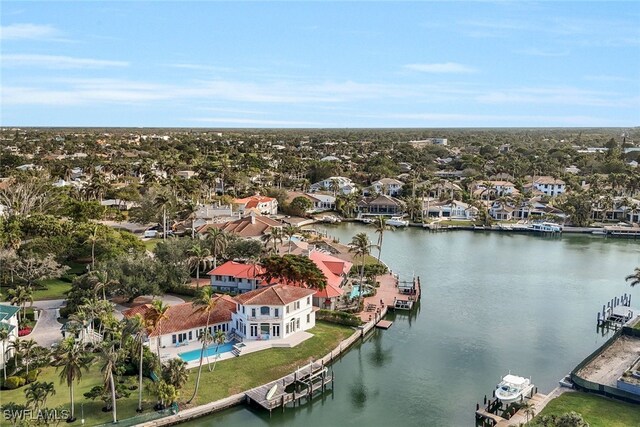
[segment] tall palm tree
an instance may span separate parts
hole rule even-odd
[[[154,199],[153,203],[155,208],[160,209],[162,213],[163,223],[163,240],[166,240],[167,232],[167,207],[171,204],[171,200],[169,196],[164,194],[158,194]]]
[[[288,250],[287,254],[291,252],[292,240],[291,240],[294,235],[300,232],[300,228],[296,226],[290,225],[288,225],[284,227],[283,232],[286,237],[287,235],[288,241]]]
[[[357,233],[352,239],[350,246],[349,252],[354,253],[354,259],[360,257],[361,261],[360,271],[359,290],[359,298],[361,301],[363,294],[363,289],[364,269],[366,258],[370,254],[371,248],[375,245],[372,245],[366,233]]]
[[[158,361],[161,361],[160,350],[160,343],[162,322],[168,318],[167,313],[169,306],[160,300],[153,300],[150,310],[147,311],[145,317],[145,322],[150,334],[155,332],[157,349]]]
[[[378,255],[377,260],[380,265],[381,251],[383,240],[384,231],[390,229],[390,226],[386,224],[386,219],[382,216],[378,216],[374,226],[376,226],[375,233],[378,234],[377,246],[378,250]]]
[[[639,284],[640,284],[640,267],[636,267],[633,274],[629,275],[624,279],[627,281],[632,283],[629,284],[633,287]]]
[[[144,324],[144,320],[141,315],[137,314],[137,315],[127,319],[124,330],[125,334],[132,338],[133,351],[138,353],[139,361],[139,380],[138,389],[139,391],[137,412],[142,412],[142,392],[143,370],[144,348],[144,344],[147,340],[147,331]]]
[[[271,228],[270,233],[272,237],[273,248],[274,252],[277,252],[277,248],[278,242],[282,245],[284,233],[282,229],[279,227],[275,227]]]
[[[206,287],[201,292],[197,299],[193,303],[194,307],[196,307],[196,313],[200,313],[202,312],[207,314],[207,320],[205,329],[203,334],[201,334],[200,340],[202,344],[199,365],[194,392],[190,399],[186,402],[189,403],[194,399],[197,394],[201,377],[201,373],[205,350],[210,342],[207,338],[207,334],[210,336],[209,326],[211,313],[215,310],[218,300],[211,287]]]
[[[21,357],[24,348],[25,340],[22,340],[18,338],[13,341],[9,343],[8,350],[13,350],[14,361],[14,365],[17,370],[18,364],[18,357]]]
[[[6,347],[6,343],[9,337],[9,332],[7,328],[1,327],[0,328],[0,341],[2,344],[2,349],[3,371],[3,378],[5,381],[7,377],[6,372],[6,351],[7,351]]]
[[[53,357],[53,365],[56,369],[61,368],[59,376],[61,383],[65,382],[69,388],[70,394],[71,411],[68,421],[75,421],[74,390],[74,382],[79,383],[82,377],[82,370],[88,371],[92,358],[91,354],[86,351],[82,345],[75,341],[75,337],[68,337],[62,341],[55,351]]]
[[[101,241],[101,236],[98,235],[98,226],[95,226],[92,232],[88,237],[85,242],[86,243],[90,243],[91,245],[91,270],[95,270],[95,248],[96,244],[100,239]]]
[[[103,380],[106,388],[110,389],[111,395],[113,423],[117,423],[117,416],[116,393],[114,373],[118,366],[118,362],[121,355],[121,351],[117,345],[117,341],[113,341],[109,342],[103,342],[100,348],[100,356],[102,363],[101,371],[103,374]]]
[[[214,269],[217,268],[217,257],[225,251],[228,245],[229,241],[229,236],[225,232],[220,229],[212,227],[208,230],[208,234],[206,238],[206,243],[209,247],[210,251],[213,256],[214,260]]]
[[[215,351],[216,357],[214,360],[214,365],[211,371],[215,370],[215,367],[219,357],[218,350],[220,345],[224,344],[226,341],[226,336],[225,332],[219,329],[212,338],[215,343],[216,343],[216,347]]]
[[[25,341],[24,340],[22,351],[22,358],[23,362],[26,366],[26,374],[28,377],[29,371],[29,366],[31,362],[32,356],[37,347],[39,347],[35,340],[30,339]]]
[[[200,287],[199,277],[200,279],[200,268],[202,263],[210,254],[209,249],[205,248],[198,242],[193,245],[187,252],[189,256],[190,254],[189,263],[190,265],[194,266],[196,273],[197,287],[198,291]]]
[[[166,363],[163,367],[163,379],[169,384],[173,385],[177,390],[181,389],[183,385],[187,382],[189,374],[186,368],[186,362],[180,358],[173,358]]]

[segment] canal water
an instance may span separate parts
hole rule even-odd
[[[240,407],[187,423],[192,426],[395,426],[473,426],[475,404],[492,391],[502,376],[509,373],[530,377],[541,392],[550,392],[558,381],[607,338],[596,332],[596,314],[605,302],[626,292],[632,294],[633,305],[640,308],[640,289],[632,289],[623,279],[640,265],[640,241],[608,239],[591,236],[566,235],[559,237],[461,231],[430,233],[420,229],[385,231],[382,258],[402,278],[410,279],[413,274],[421,277],[423,292],[421,303],[414,314],[398,313],[387,317],[395,323],[388,331],[377,330],[343,356],[334,366],[335,389],[298,408],[274,411],[270,419],[268,412]],[[357,232],[367,232],[373,242],[376,238],[373,227],[356,224],[342,224],[319,228],[347,244]]]

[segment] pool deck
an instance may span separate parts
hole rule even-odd
[[[260,340],[250,340],[244,341],[240,356],[251,353],[271,348],[291,348],[295,347],[313,336],[311,333],[304,331],[299,331],[285,338],[280,339]],[[186,345],[178,347],[173,346],[171,347],[161,348],[161,359],[163,362],[178,357],[180,353],[184,353],[189,351],[201,349],[201,345],[198,341],[194,341]],[[237,357],[229,351],[220,354],[217,360],[220,361]],[[199,366],[199,358],[195,360],[187,363],[187,370]],[[211,363],[215,361],[216,357],[212,355],[208,359]],[[204,363],[206,364],[207,358],[205,356]],[[155,347],[151,349],[155,352]]]

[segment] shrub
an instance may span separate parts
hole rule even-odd
[[[10,376],[5,380],[4,384],[4,388],[10,390],[16,389],[25,385],[26,381],[24,378],[15,376]]]
[[[25,328],[19,329],[18,334],[19,337],[25,336],[31,333],[32,329],[33,328],[27,327],[23,327]]]
[[[322,321],[344,325],[349,326],[357,326],[361,325],[362,321],[359,317],[352,314],[338,311],[325,310],[321,309],[316,312],[316,319]]]
[[[37,380],[38,377],[40,372],[40,369],[32,369],[26,377],[26,383],[28,384],[33,382]]]

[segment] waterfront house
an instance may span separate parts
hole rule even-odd
[[[290,203],[297,197],[301,197],[305,198],[311,202],[312,207],[305,212],[309,213],[314,213],[332,210],[335,210],[336,201],[336,197],[332,193],[326,192],[304,193],[291,191],[287,193],[287,202]]]
[[[370,215],[401,215],[404,210],[404,204],[399,200],[393,197],[385,195],[379,195],[376,197],[362,197],[357,203],[357,210],[359,214]]]
[[[229,261],[208,272],[211,278],[211,285],[214,291],[234,294],[238,294],[255,290],[259,284],[266,284],[261,276],[265,271],[263,267],[259,265],[249,264],[233,261]]]
[[[478,210],[475,206],[456,200],[440,201],[430,198],[426,198],[423,202],[423,217],[448,218],[458,220],[472,220],[476,218],[478,214]]]
[[[6,353],[4,355],[0,350],[0,368],[4,367],[5,361],[13,357],[13,349],[9,348],[9,344],[17,339],[18,339],[18,313],[20,308],[15,306],[0,304],[0,329],[8,330],[8,338],[2,342]]]
[[[549,176],[540,176],[532,179],[526,178],[527,181],[532,182],[524,188],[533,188],[539,191],[548,196],[553,197],[561,194],[566,191],[566,184],[563,180],[559,179]]]
[[[473,187],[473,196],[476,198],[488,200],[493,198],[505,196],[511,196],[519,193],[514,184],[508,181],[495,180],[497,181],[488,181],[476,182]]]
[[[327,286],[322,290],[317,290],[313,296],[313,305],[321,308],[334,310],[336,307],[339,299],[343,294],[342,286],[347,282],[349,272],[353,265],[352,263],[333,256],[323,251],[314,250],[312,247],[308,252],[308,256],[316,265],[320,269],[327,280]]]
[[[155,348],[159,339],[161,348],[171,346],[186,345],[187,343],[197,341],[199,337],[204,331],[208,320],[210,333],[214,334],[219,330],[229,333],[231,326],[232,315],[235,311],[237,306],[232,297],[225,295],[216,295],[217,303],[213,311],[209,314],[200,311],[192,302],[188,302],[169,306],[166,313],[166,319],[162,320],[157,328],[149,334],[149,344],[151,348]],[[144,318],[152,307],[151,304],[142,304],[124,311],[123,315],[127,318],[133,317],[139,314]]]
[[[261,340],[275,338],[285,338],[299,331],[305,331],[315,326],[315,314],[312,302],[312,297],[316,290],[281,284],[276,284],[239,295],[234,298],[237,305],[235,311],[232,315],[232,331],[243,340]]]
[[[500,221],[508,221],[513,219],[513,215],[515,208],[505,203],[500,202],[496,201],[497,202],[492,203],[489,209],[489,215],[494,219]]]
[[[238,236],[248,238],[259,238],[264,235],[270,233],[273,228],[280,228],[284,225],[280,222],[264,216],[258,215],[251,211],[248,215],[239,219],[223,223],[205,224],[197,230],[198,234],[206,235],[209,229],[214,228],[218,228],[225,232],[237,235]]]
[[[278,203],[275,198],[258,195],[248,197],[234,200],[234,205],[236,205],[240,213],[243,214],[250,209],[254,209],[262,215],[277,215]]]

